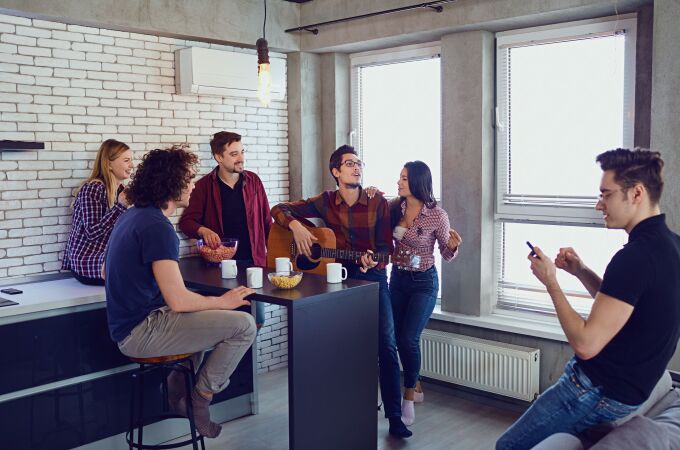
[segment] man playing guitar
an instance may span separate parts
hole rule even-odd
[[[369,199],[361,184],[363,164],[352,146],[342,145],[330,156],[329,169],[339,189],[333,191],[326,191],[310,199],[276,205],[272,210],[272,216],[276,223],[291,230],[299,253],[309,256],[316,237],[301,223],[300,219],[320,217],[335,234],[337,248],[363,252],[359,260],[345,262],[350,278],[379,282],[379,359],[381,395],[385,408],[385,416],[390,421],[389,433],[397,437],[406,438],[412,435],[401,420],[400,387],[400,371],[396,346],[393,315],[384,263],[379,263],[370,258],[373,251],[391,254],[393,249],[389,207],[386,200],[379,194]]]

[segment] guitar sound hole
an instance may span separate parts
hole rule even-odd
[[[321,257],[321,251],[322,247],[318,244],[313,244],[311,249],[311,253],[312,257],[311,259],[303,255],[298,255],[296,259],[296,264],[299,269],[304,270],[311,270],[315,268],[319,265],[319,261]]]

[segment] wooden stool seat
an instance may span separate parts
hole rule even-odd
[[[185,354],[171,355],[140,358],[130,357],[129,359],[134,362],[141,364],[157,364],[171,362],[186,359],[192,356],[192,353]]]

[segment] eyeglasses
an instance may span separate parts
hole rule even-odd
[[[623,191],[620,189],[615,189],[617,190],[612,190],[602,193],[600,193],[598,197],[599,201],[606,201],[610,199],[613,194],[619,191]]]
[[[356,165],[359,169],[365,167],[365,163],[359,160],[347,160],[343,162],[342,161],[341,165],[344,165],[349,168],[354,168]]]

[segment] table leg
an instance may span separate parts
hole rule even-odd
[[[323,295],[319,300],[289,307],[289,436],[290,448],[296,450],[360,450],[377,448],[378,340],[378,283]]]

